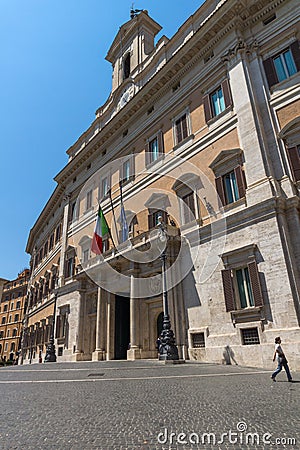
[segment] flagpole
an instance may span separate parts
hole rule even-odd
[[[120,241],[118,235],[117,229],[117,225],[116,221],[115,212],[113,204],[111,192],[111,187],[109,190],[109,195],[111,207],[114,221],[115,229],[118,242],[119,245],[120,243]],[[115,244],[114,246],[116,247]],[[113,242],[113,239],[112,240]]]
[[[116,248],[116,246],[113,238],[111,232],[109,225],[108,227],[108,233],[114,247]],[[103,212],[103,209],[102,209],[98,198],[97,199],[98,205],[99,207],[102,211],[102,212],[105,219],[105,216]],[[98,211],[97,214],[98,216]],[[106,219],[105,220],[106,222]]]
[[[121,213],[121,217],[122,235],[122,239],[123,241],[127,239],[128,239],[128,234],[129,230],[128,225],[126,218],[125,209],[123,201],[122,185],[122,181],[119,182],[120,192],[120,197]],[[124,217],[123,218],[125,222],[126,228],[126,236],[124,239],[124,224],[122,220],[122,213]]]

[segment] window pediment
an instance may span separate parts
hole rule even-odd
[[[279,133],[278,136],[279,138],[284,140],[289,147],[296,145],[298,145],[300,141],[300,118],[298,117],[291,121],[286,124]]]
[[[145,203],[145,207],[149,209],[161,209],[166,210],[167,207],[171,206],[170,201],[167,195],[162,193],[155,193],[151,195],[151,196]]]
[[[179,178],[175,182],[172,187],[172,190],[176,191],[177,193],[183,191],[194,191],[202,187],[203,187],[200,177],[196,174],[192,173],[185,173]]]
[[[243,151],[239,147],[234,149],[226,150],[221,151],[215,159],[211,163],[209,166],[214,172],[216,176],[220,176],[227,172],[230,169],[234,168],[235,165],[241,165],[243,162]]]

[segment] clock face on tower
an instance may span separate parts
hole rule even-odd
[[[118,102],[118,109],[120,109],[124,107],[133,96],[134,90],[134,88],[132,84],[128,86],[127,86],[126,90],[125,88],[121,95]]]

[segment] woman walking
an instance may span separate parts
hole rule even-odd
[[[281,346],[281,338],[276,336],[275,341],[275,351],[274,355],[273,360],[277,359],[278,365],[277,369],[274,371],[271,377],[274,382],[276,382],[276,376],[282,371],[282,367],[284,367],[287,377],[289,382],[292,382],[292,376],[291,376],[287,360]]]

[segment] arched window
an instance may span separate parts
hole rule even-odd
[[[11,345],[10,350],[10,352],[15,352],[15,345],[14,341]]]
[[[15,314],[14,321],[15,322],[19,321],[19,314]]]
[[[125,57],[123,65],[123,78],[124,80],[128,78],[130,74],[131,69],[130,68],[130,53],[127,53],[127,55]]]
[[[16,329],[17,328],[13,329],[13,335],[11,336],[15,337],[17,336],[17,334],[18,330]]]

